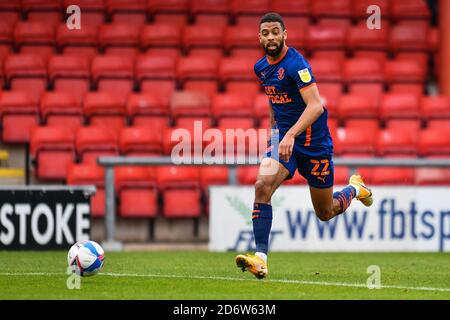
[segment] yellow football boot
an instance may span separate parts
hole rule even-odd
[[[249,271],[259,279],[262,279],[266,277],[268,273],[268,270],[266,262],[265,263],[263,259],[255,255],[248,254],[244,255],[238,255],[235,259],[237,267],[241,268],[244,273],[247,269]]]
[[[373,199],[371,190],[367,187],[365,185],[363,180],[361,176],[355,174],[351,176],[349,180],[349,184],[355,185],[359,187],[359,194],[356,198],[360,201],[366,206],[368,207],[372,205],[373,203]]]

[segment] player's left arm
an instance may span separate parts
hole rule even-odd
[[[296,137],[301,134],[317,120],[324,111],[323,105],[321,101],[317,87],[315,83],[313,83],[306,88],[299,90],[306,105],[306,107],[304,111],[296,123],[288,130],[283,139],[280,143],[279,148],[279,155],[282,160],[288,161],[292,153]]]

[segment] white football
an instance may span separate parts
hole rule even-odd
[[[103,266],[104,262],[104,251],[102,247],[97,243],[93,241],[89,240],[84,240],[76,243],[69,250],[67,258],[69,266],[73,268],[76,273],[82,276],[90,276],[94,275],[100,271]]]

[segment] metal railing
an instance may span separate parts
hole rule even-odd
[[[98,159],[97,163],[105,168],[105,220],[106,240],[103,244],[109,250],[121,250],[122,244],[115,240],[115,224],[116,214],[115,201],[114,166],[150,166],[173,165],[172,157],[119,157],[105,156]],[[450,158],[440,159],[429,159],[381,158],[333,158],[333,162],[335,166],[345,166],[350,167],[351,171],[355,171],[357,167],[445,167],[450,168]],[[211,162],[213,166],[220,165],[229,166],[229,184],[233,185],[237,184],[236,172],[236,168],[240,166],[254,165],[259,163],[259,159],[249,159],[244,163],[214,163],[213,159],[198,158],[200,159],[193,158],[190,163],[182,163],[181,166],[204,166]]]

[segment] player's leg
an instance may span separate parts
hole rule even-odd
[[[270,201],[273,194],[281,184],[290,174],[289,170],[277,161],[271,158],[264,158],[260,165],[259,171],[255,185],[255,198],[254,207],[252,213],[253,230],[256,246],[256,251],[255,255],[238,255],[236,258],[236,265],[244,271],[248,270],[258,278],[264,278],[267,274],[267,257],[270,231],[272,224],[272,209]]]
[[[299,171],[308,181],[310,188],[311,197],[316,214],[323,222],[331,219],[337,215],[343,213],[349,206],[353,198],[360,200],[364,205],[369,206],[372,204],[372,193],[364,184],[363,180],[360,176],[354,175],[350,178],[349,185],[339,191],[333,193],[334,167],[332,159],[330,155],[318,157],[313,159],[309,158],[303,158],[298,161],[300,166]]]
[[[310,192],[313,205],[315,212],[319,219],[323,221],[327,221],[340,214],[344,212],[348,207],[355,196],[356,192],[354,187],[350,186],[347,187],[338,192],[333,193],[333,187],[325,188],[321,189],[310,186]]]
[[[366,206],[372,205],[373,201],[371,190],[365,186],[364,182],[359,175],[352,175],[349,181],[349,185],[339,191],[333,193],[333,187],[325,188],[317,188],[310,185],[310,190],[312,202],[317,216],[323,221],[327,221],[344,212],[349,207],[352,200],[356,198],[362,202]]]
[[[263,255],[266,255],[268,250],[268,242],[272,221],[272,214],[271,197],[276,190],[289,175],[289,171],[276,160],[269,158],[264,158],[261,163],[255,185],[255,197],[254,206],[252,214],[253,228],[256,246],[256,254],[262,256],[266,260]]]

